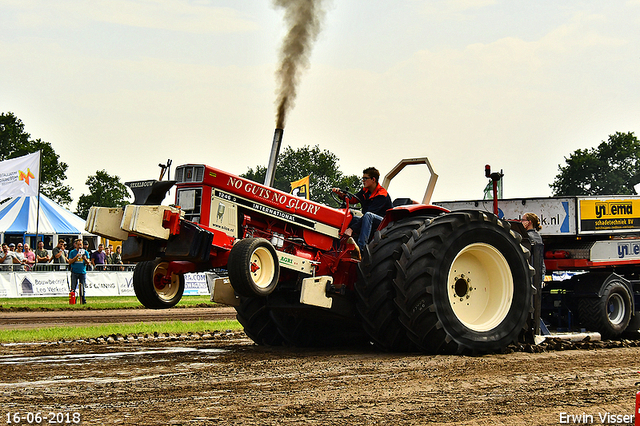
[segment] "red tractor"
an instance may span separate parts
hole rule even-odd
[[[258,344],[306,346],[369,342],[386,351],[422,350],[429,353],[496,352],[514,341],[529,327],[532,307],[532,275],[525,233],[520,224],[501,220],[491,213],[476,211],[450,211],[428,203],[437,176],[433,173],[423,203],[401,203],[389,211],[362,253],[352,238],[343,235],[355,213],[348,204],[336,209],[310,201],[205,165],[189,164],[177,167],[174,181],[145,181],[129,183],[137,199],[123,209],[92,208],[87,223],[87,230],[109,238],[123,240],[123,258],[137,263],[133,278],[135,293],[146,308],[160,309],[174,306],[183,295],[185,273],[210,271],[220,277],[213,287],[214,298],[234,306],[247,335]],[[176,206],[158,205],[174,182],[176,187]],[[383,186],[406,164],[429,162],[425,159],[404,160],[384,179]]]

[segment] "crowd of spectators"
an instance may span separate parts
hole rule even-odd
[[[37,242],[37,250],[32,250],[27,243],[3,243],[0,255],[0,266],[3,271],[59,270],[68,270],[70,262],[69,251],[66,241],[61,237],[51,252],[45,249],[42,241]],[[121,254],[122,250],[121,246],[117,246],[115,250],[110,243],[106,249],[103,244],[98,244],[98,249],[93,251],[89,247],[89,242],[85,240],[81,246],[85,251],[89,262],[88,268],[99,271],[118,270],[124,270],[124,265]]]

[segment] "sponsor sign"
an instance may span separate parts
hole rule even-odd
[[[67,296],[69,292],[68,276],[66,272],[61,273],[49,272],[15,272],[14,277],[18,297],[29,297],[34,296],[38,297],[49,296]]]
[[[11,297],[17,297],[17,294],[15,285],[14,274],[12,273],[0,273],[0,297],[8,298]]]
[[[128,271],[126,272],[119,272],[118,275],[119,280],[118,283],[118,294],[124,296],[135,296],[135,292],[133,286],[133,271]]]
[[[209,289],[207,284],[206,275],[205,273],[191,273],[187,274],[184,274],[185,284],[184,295],[209,295]]]
[[[636,231],[640,230],[640,199],[628,199],[579,199],[579,212],[580,231],[584,233],[606,232],[617,231],[623,232],[628,231]]]
[[[513,220],[520,220],[525,213],[530,212],[536,213],[539,217],[542,228],[539,234],[546,235],[576,235],[575,206],[575,199],[569,198],[532,198],[530,199],[499,199],[498,204],[499,212],[498,216],[502,219]],[[435,202],[434,204],[452,210],[479,210],[492,212],[493,204],[492,200],[480,200],[474,201]]]
[[[87,272],[86,281],[86,296],[117,296],[119,287],[118,282],[118,272],[93,272]]]
[[[8,272],[0,273],[0,297],[67,297],[70,290],[70,271],[57,271],[55,272]],[[135,296],[133,285],[133,271],[88,271],[86,281],[86,297],[103,296]],[[185,274],[185,288],[184,295],[209,295],[205,272],[196,274]]]

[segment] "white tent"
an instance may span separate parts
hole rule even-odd
[[[0,204],[0,234],[2,234],[2,241],[6,241],[9,235],[26,237],[30,235],[35,237],[37,225],[39,235],[51,236],[55,235],[70,236],[94,236],[84,230],[85,220],[65,209],[41,193],[40,198],[40,212],[38,220],[38,198],[34,196],[25,196],[12,198]],[[51,238],[45,238],[48,247],[52,242]]]

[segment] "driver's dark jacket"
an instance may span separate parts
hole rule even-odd
[[[357,193],[354,197],[349,198],[349,203],[352,204],[360,203],[362,207],[362,213],[364,214],[368,212],[384,217],[386,211],[392,208],[392,202],[387,190],[378,184],[372,194],[368,189],[364,188]]]

